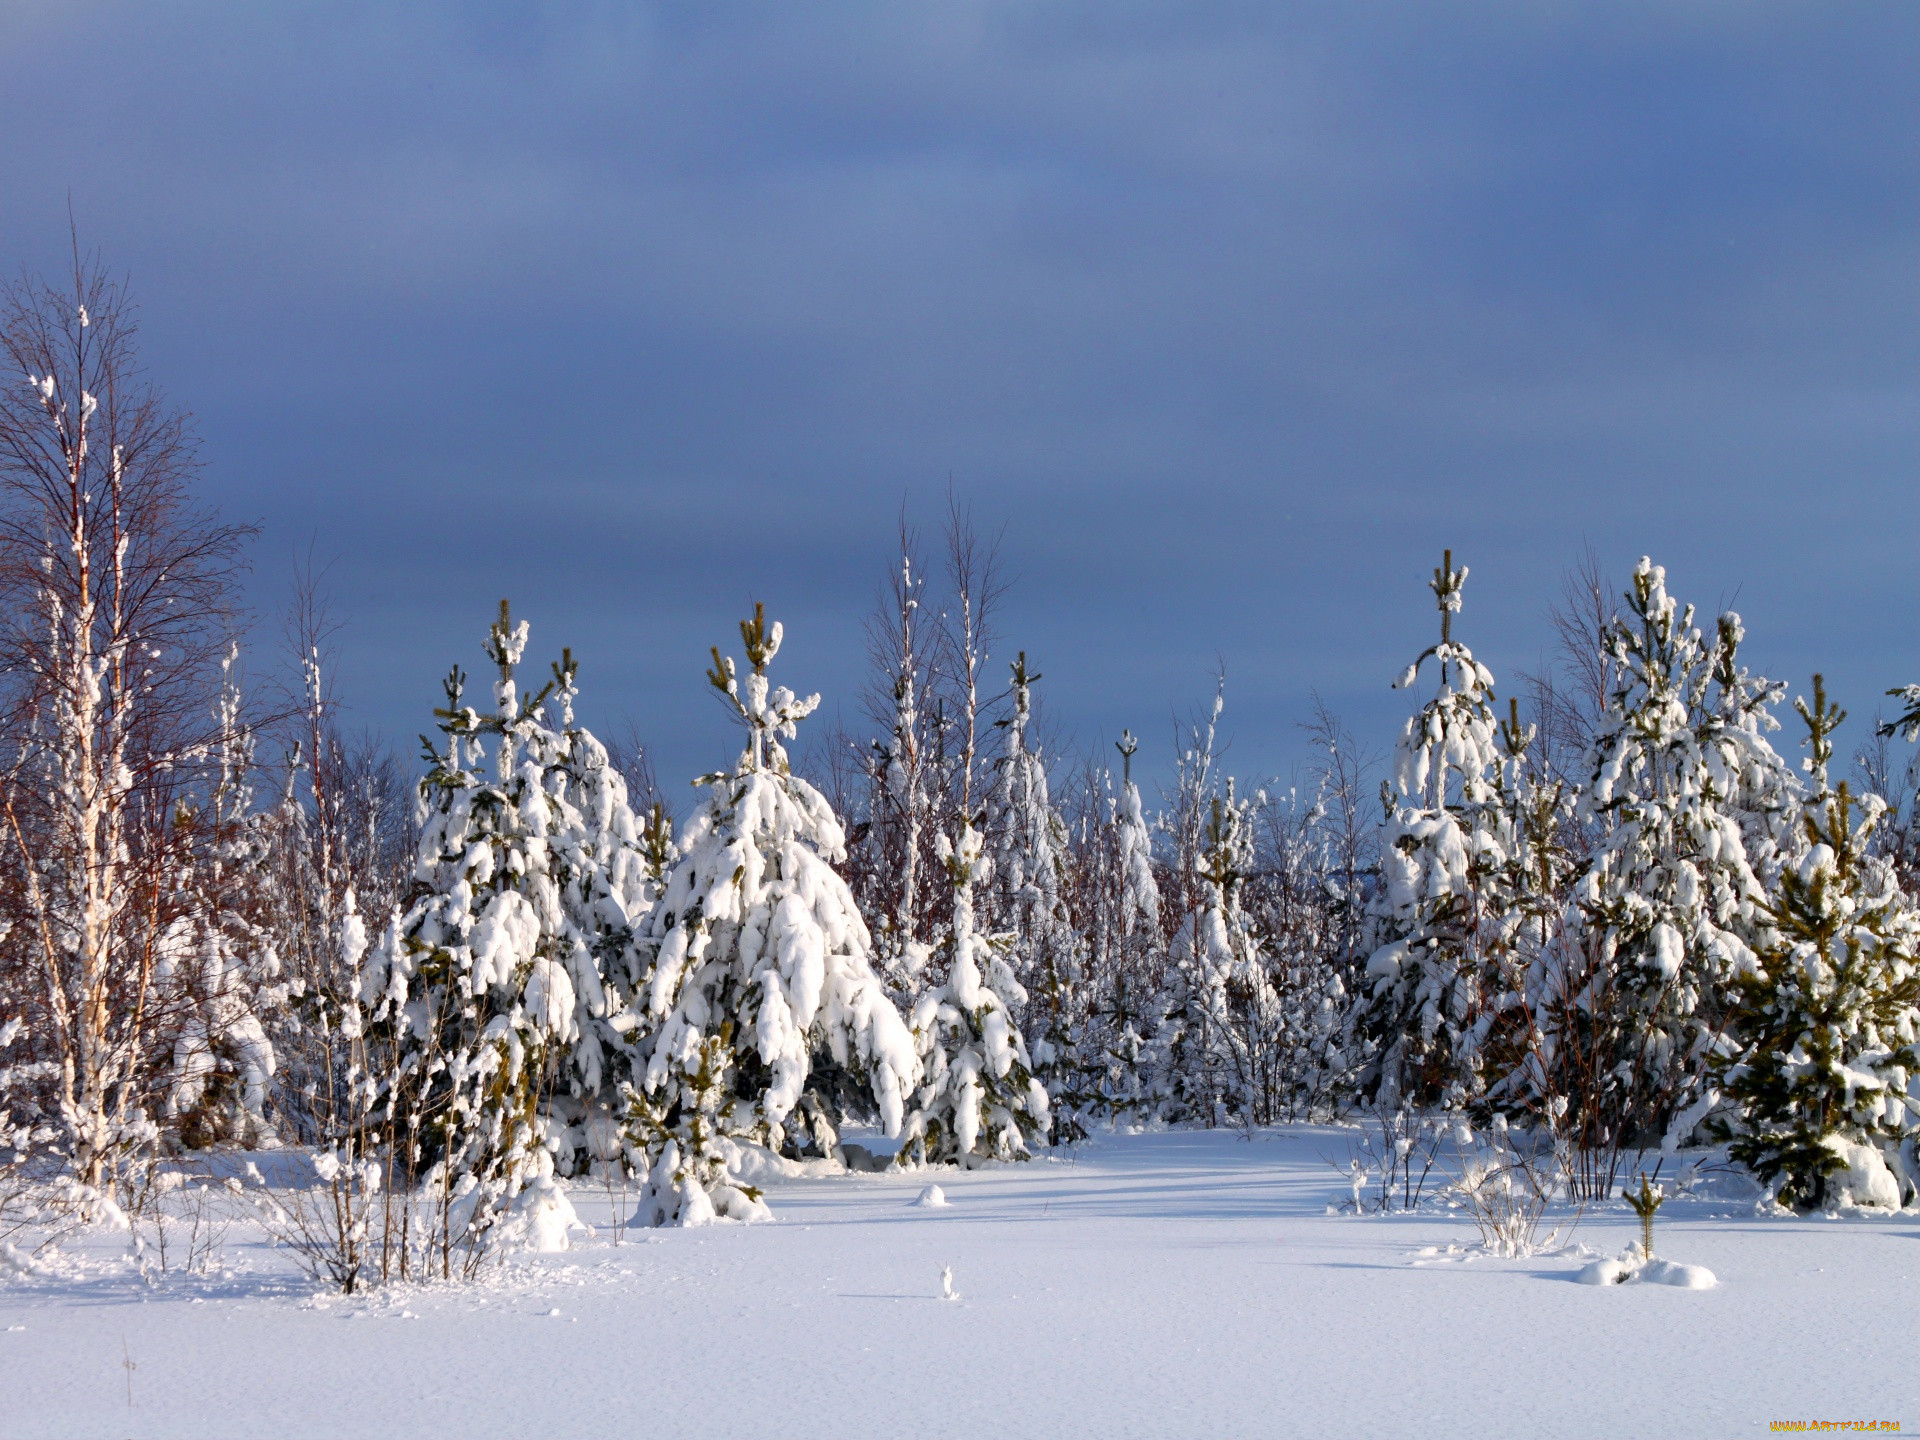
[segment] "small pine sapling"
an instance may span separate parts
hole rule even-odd
[[[1153,1000],[1163,980],[1166,966],[1165,938],[1161,926],[1161,894],[1155,873],[1151,830],[1145,817],[1139,787],[1131,778],[1131,762],[1139,743],[1128,730],[1115,745],[1122,758],[1122,784],[1112,818],[1117,908],[1113,965],[1096,990],[1097,1052],[1089,1058],[1097,1104],[1110,1118],[1148,1109],[1150,1102],[1150,1055],[1146,1035],[1150,1032]]]
[[[1637,1191],[1622,1187],[1622,1194],[1640,1221],[1642,1229],[1641,1257],[1645,1262],[1654,1259],[1653,1241],[1655,1216],[1665,1198],[1664,1189],[1652,1183],[1646,1173],[1639,1175],[1639,1187]]]
[[[1775,931],[1755,970],[1738,977],[1733,1045],[1717,1066],[1720,1082],[1738,1113],[1721,1127],[1731,1135],[1730,1154],[1776,1191],[1780,1203],[1803,1211],[1840,1202],[1898,1208],[1914,1191],[1901,1154],[1917,1130],[1909,1085],[1920,1069],[1920,916],[1899,886],[1889,859],[1872,853],[1871,837],[1885,810],[1878,796],[1854,799],[1847,784],[1829,789],[1830,736],[1845,714],[1827,703],[1822,678],[1815,676],[1813,702],[1796,705],[1808,728],[1810,794],[1802,807],[1803,845],[1798,863],[1785,867],[1770,906]]]
[[[571,690],[571,658],[554,667],[554,679],[524,700],[514,677],[529,635],[504,602],[484,646],[497,671],[491,712],[482,713],[464,701],[464,675],[456,665],[445,683],[447,704],[437,712],[444,746],[424,742],[431,770],[419,784],[417,812],[421,823],[413,890],[405,909],[362,961],[359,988],[368,1042],[394,1055],[379,1104],[392,1135],[397,1180],[406,1186],[425,1181],[433,1214],[435,1265],[443,1276],[473,1266],[494,1244],[498,1227],[529,1201],[544,1213],[567,1203],[552,1184],[551,1126],[542,1106],[580,1033],[578,980],[597,990],[591,955],[567,921],[560,862],[571,825],[555,774],[567,756],[563,738],[546,724],[541,709],[556,689]]]
[[[636,1066],[626,1103],[635,1168],[646,1175],[638,1217],[652,1224],[691,1224],[714,1218],[752,1220],[768,1215],[756,1194],[730,1177],[743,1140],[781,1151],[793,1140],[834,1140],[828,1109],[815,1095],[825,1070],[859,1081],[888,1134],[897,1134],[920,1070],[911,1035],[873,971],[871,939],[848,884],[832,867],[846,854],[843,828],[820,792],[792,772],[783,745],[819,702],[770,685],[767,672],[783,636],[759,607],[740,627],[750,671],[743,678],[716,647],[708,678],[747,731],[747,744],[733,770],[702,777],[707,803],[690,823],[636,943],[641,960],[630,1012]],[[811,1135],[789,1124],[797,1108],[813,1122]],[[859,1092],[845,1085],[835,1098],[851,1104]]]
[[[904,1163],[954,1163],[966,1168],[986,1160],[1025,1159],[1031,1144],[1043,1142],[1048,1132],[1049,1098],[1045,1087],[1035,1075],[1010,1007],[1027,999],[1005,961],[1006,938],[981,936],[974,927],[973,887],[991,872],[976,829],[962,821],[957,844],[942,837],[937,852],[952,888],[952,925],[946,949],[946,982],[924,994],[915,1006],[911,1023],[925,1078],[904,1131],[900,1155]]]
[[[1200,906],[1181,923],[1170,948],[1167,991],[1170,1001],[1163,1033],[1178,1040],[1166,1046],[1172,1089],[1187,1113],[1214,1125],[1236,1122],[1250,1126],[1273,1119],[1267,1073],[1269,1040],[1282,1029],[1282,1010],[1256,930],[1241,901],[1252,858],[1248,804],[1238,799],[1231,777],[1223,792],[1210,798],[1198,870]]]
[[[1028,997],[1020,1016],[1034,1070],[1055,1103],[1055,1139],[1077,1138],[1076,1117],[1056,1103],[1079,1094],[1082,1079],[1074,1062],[1074,1037],[1086,999],[1081,944],[1062,893],[1066,829],[1050,797],[1045,760],[1030,741],[1032,686],[1043,677],[1028,668],[1025,651],[1011,664],[1011,712],[996,724],[1005,731],[1005,745],[987,801],[984,828],[992,863],[984,907],[988,924],[1009,935],[1008,966]]]
[[[1379,838],[1381,884],[1372,908],[1373,934],[1355,1019],[1358,1039],[1371,1054],[1362,1077],[1363,1087],[1379,1107],[1443,1103],[1453,1108],[1477,1098],[1482,1087],[1474,1051],[1492,980],[1487,950],[1491,934],[1501,929],[1506,907],[1501,885],[1511,847],[1498,790],[1502,762],[1491,675],[1452,634],[1453,618],[1461,611],[1467,567],[1453,568],[1449,549],[1431,583],[1441,621],[1441,638],[1400,675],[1395,688],[1411,688],[1428,658],[1436,660],[1438,690],[1406,723],[1397,748],[1394,782],[1381,786],[1384,816]]]
[[[1555,948],[1564,957],[1592,957],[1591,971],[1549,970],[1542,976],[1560,1032],[1550,1038],[1560,1054],[1587,1056],[1593,1082],[1577,1094],[1580,1113],[1566,1117],[1583,1150],[1617,1157],[1622,1146],[1653,1140],[1694,1109],[1708,1083],[1708,1062],[1727,1024],[1735,979],[1757,969],[1755,947],[1765,944],[1770,918],[1749,842],[1765,843],[1771,816],[1792,792],[1794,777],[1763,736],[1773,723],[1765,710],[1780,688],[1749,676],[1736,663],[1743,632],[1737,614],[1722,615],[1711,642],[1666,591],[1664,570],[1642,557],[1622,612],[1604,630],[1608,661],[1617,677],[1588,759],[1589,777],[1575,808],[1575,819],[1598,836],[1588,864],[1575,881],[1567,944]]]

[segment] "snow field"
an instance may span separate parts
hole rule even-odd
[[[775,1224],[629,1232],[615,1245],[606,1192],[576,1185],[572,1202],[595,1233],[567,1254],[519,1258],[475,1285],[397,1287],[360,1298],[323,1295],[239,1222],[227,1235],[221,1274],[140,1280],[112,1234],[69,1245],[41,1277],[0,1276],[0,1435],[497,1435],[511,1416],[564,1416],[564,1434],[708,1435],[1127,1436],[1764,1434],[1769,1420],[1818,1416],[1918,1421],[1920,1216],[1834,1220],[1755,1217],[1751,1198],[1672,1198],[1659,1214],[1657,1255],[1714,1271],[1716,1289],[1573,1283],[1585,1263],[1623,1250],[1639,1227],[1618,1201],[1588,1212],[1568,1253],[1511,1262],[1484,1257],[1465,1217],[1328,1215],[1348,1188],[1326,1161],[1345,1162],[1355,1131],[1300,1126],[1256,1135],[1188,1131],[1099,1138],[1066,1155],[988,1169],[788,1181],[775,1186]],[[932,1180],[947,1194],[944,1209],[912,1204]],[[958,1299],[940,1300],[945,1266]]]

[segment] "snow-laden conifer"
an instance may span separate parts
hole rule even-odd
[[[992,863],[988,887],[987,923],[1012,935],[1009,966],[1029,998],[1022,1020],[1034,1068],[1055,1101],[1077,1089],[1080,1079],[1073,1063],[1073,1034],[1085,1001],[1079,940],[1063,895],[1064,824],[1051,802],[1044,759],[1030,743],[1031,687],[1041,676],[1028,670],[1024,651],[1011,665],[1011,712],[998,723],[1006,737],[985,809],[985,832]]]
[[[1154,868],[1151,830],[1146,821],[1139,787],[1131,778],[1131,758],[1137,751],[1137,742],[1128,731],[1117,744],[1123,758],[1123,784],[1115,822],[1121,878],[1120,930],[1125,938],[1130,970],[1149,975],[1154,967],[1154,953],[1160,944],[1161,896]]]
[[[1131,778],[1131,761],[1138,744],[1130,732],[1124,732],[1117,746],[1123,758],[1121,787],[1111,818],[1115,905],[1108,947],[1112,958],[1106,974],[1096,975],[1090,1015],[1079,1066],[1087,1075],[1093,1105],[1110,1118],[1148,1109],[1153,1095],[1149,1040],[1158,1017],[1154,1006],[1166,969],[1166,947],[1161,918],[1161,895],[1153,864],[1152,839],[1137,783]]]
[[[1749,856],[1748,837],[1775,833],[1780,791],[1794,779],[1764,737],[1767,703],[1778,690],[1739,669],[1737,651],[1743,634],[1737,615],[1723,615],[1711,642],[1667,593],[1663,568],[1641,559],[1623,610],[1605,629],[1604,641],[1616,681],[1596,737],[1576,813],[1598,836],[1598,845],[1575,884],[1566,943],[1550,950],[1535,979],[1536,1008],[1555,1017],[1558,1050],[1587,1057],[1593,1078],[1581,1100],[1593,1114],[1571,1117],[1588,1147],[1606,1148],[1659,1135],[1701,1095],[1707,1059],[1725,1026],[1733,980],[1757,972],[1756,946],[1767,938],[1766,896]]]
[[[845,853],[842,828],[821,793],[792,773],[782,744],[819,701],[768,685],[767,668],[779,648],[782,629],[757,614],[741,628],[750,669],[743,682],[716,647],[710,681],[732,706],[747,730],[747,745],[734,769],[702,778],[708,799],[689,825],[642,938],[647,964],[633,1002],[646,1035],[636,1084],[629,1093],[629,1132],[648,1175],[637,1215],[644,1224],[698,1224],[715,1218],[754,1219],[767,1214],[755,1190],[729,1172],[742,1139],[779,1150],[818,1064],[835,1066],[864,1082],[888,1134],[897,1134],[920,1071],[911,1034],[873,972],[869,934],[849,888],[832,866]]]
[[[179,911],[156,945],[155,991],[173,1053],[164,1080],[163,1113],[183,1143],[198,1147],[226,1140],[256,1146],[273,1132],[267,1117],[268,1088],[279,1063],[268,1027],[286,1002],[286,988],[272,937],[255,917],[270,844],[270,817],[255,812],[251,780],[253,740],[243,721],[236,645],[227,652],[217,713],[216,769],[205,805],[178,814],[174,826],[187,857],[177,902]]]
[[[1008,938],[983,936],[976,929],[971,892],[990,868],[978,831],[963,821],[957,843],[942,836],[937,851],[952,889],[952,923],[945,954],[946,982],[924,993],[913,1008],[912,1027],[924,1077],[903,1135],[902,1156],[910,1163],[957,1163],[966,1168],[982,1160],[1025,1158],[1031,1143],[1045,1141],[1049,1123],[1049,1100],[1044,1084],[1032,1074],[1026,1047],[1011,1008],[1027,999],[1003,958]]]
[[[393,1049],[385,1102],[404,1174],[427,1180],[444,1234],[443,1267],[456,1249],[470,1258],[494,1242],[495,1228],[517,1211],[547,1215],[566,1206],[552,1182],[554,1132],[542,1103],[560,1087],[583,1019],[606,1010],[593,952],[570,919],[566,897],[581,823],[567,798],[568,737],[546,724],[542,708],[552,695],[572,688],[573,664],[568,655],[539,693],[523,699],[514,675],[529,636],[526,622],[512,623],[505,601],[484,646],[497,671],[490,712],[466,704],[463,674],[456,665],[445,683],[447,705],[438,712],[443,748],[426,745],[430,771],[418,786],[420,831],[412,899],[363,961],[360,992],[370,1038]],[[583,906],[596,886],[575,896]]]
[[[1737,1048],[1720,1081],[1737,1108],[1729,1152],[1775,1190],[1780,1203],[1806,1210],[1841,1201],[1896,1208],[1914,1195],[1910,1145],[1920,1126],[1920,1095],[1912,1091],[1920,1069],[1920,918],[1898,885],[1889,859],[1871,853],[1870,838],[1885,809],[1878,796],[1855,800],[1845,782],[1835,791],[1827,784],[1832,732],[1845,714],[1827,704],[1822,678],[1816,675],[1812,705],[1796,702],[1809,730],[1811,793],[1800,808],[1805,839],[1796,861],[1785,866],[1770,906],[1775,932],[1760,950],[1758,968],[1735,976]]]
[[[1346,1022],[1350,1008],[1342,936],[1346,910],[1328,825],[1327,787],[1323,781],[1310,801],[1293,791],[1263,797],[1255,807],[1257,880],[1250,882],[1243,900],[1262,942],[1265,972],[1277,1003],[1273,1026],[1259,1037],[1257,1115],[1263,1122],[1310,1117],[1328,1112],[1351,1080]]]
[[[912,535],[902,527],[902,558],[881,611],[870,625],[870,647],[884,692],[869,697],[871,717],[886,727],[886,738],[873,741],[868,757],[867,825],[854,871],[858,897],[873,920],[876,966],[892,992],[909,1005],[922,985],[921,973],[932,950],[927,916],[934,900],[926,879],[930,848],[936,839],[936,789],[940,783],[930,746],[934,723],[923,707],[928,670],[921,611],[926,581],[914,561]]]
[[[1254,930],[1240,900],[1252,856],[1247,803],[1238,799],[1232,779],[1209,804],[1198,871],[1200,904],[1182,923],[1172,940],[1153,1051],[1163,1078],[1168,1118],[1201,1120],[1210,1124],[1252,1120],[1261,1090],[1259,1058],[1264,1040],[1278,1030],[1279,1006]]]
[[[562,669],[553,699],[559,711],[556,754],[546,782],[553,813],[549,862],[558,885],[562,919],[557,945],[564,950],[575,995],[575,1031],[547,1107],[557,1122],[551,1137],[560,1171],[570,1174],[618,1166],[625,1154],[618,1135],[625,1102],[621,1089],[632,1069],[630,1001],[643,968],[638,937],[660,887],[671,842],[663,810],[643,822],[631,809],[625,780],[598,739],[574,722],[571,666]]]
[[[1502,912],[1496,883],[1508,854],[1496,788],[1501,758],[1491,675],[1452,634],[1453,619],[1461,610],[1467,567],[1453,569],[1449,550],[1431,583],[1441,618],[1441,638],[1401,674],[1395,688],[1411,688],[1429,657],[1437,663],[1437,692],[1407,721],[1396,749],[1393,787],[1383,786],[1384,821],[1380,836],[1380,886],[1372,907],[1373,935],[1356,1013],[1360,1037],[1373,1051],[1363,1079],[1380,1105],[1463,1103],[1480,1089],[1470,1056],[1487,1001],[1486,933]]]

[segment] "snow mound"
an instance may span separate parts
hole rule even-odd
[[[0,1242],[0,1265],[23,1276],[35,1277],[45,1273],[42,1266],[36,1262],[30,1254],[9,1243]],[[946,1203],[942,1199],[939,1203]]]
[[[1829,1177],[1830,1208],[1837,1210],[1855,1209],[1897,1211],[1901,1208],[1900,1186],[1880,1151],[1869,1145],[1855,1143],[1843,1137],[1829,1135],[1821,1143],[1847,1167]]]
[[[1656,1259],[1642,1268],[1637,1277],[1641,1282],[1663,1284],[1680,1288],[1701,1290],[1713,1288],[1717,1285],[1717,1277],[1706,1267],[1676,1263]]]
[[[728,1173],[743,1184],[762,1187],[779,1180],[794,1180],[836,1177],[847,1173],[847,1167],[838,1159],[818,1158],[795,1160],[779,1155],[762,1145],[730,1142]]]
[[[531,1184],[518,1200],[513,1223],[518,1235],[527,1250],[537,1253],[556,1253],[568,1250],[571,1244],[571,1234],[575,1229],[591,1234],[590,1228],[580,1221],[571,1202],[564,1191],[549,1178],[542,1177]]]
[[[1643,1260],[1637,1247],[1631,1247],[1618,1258],[1596,1260],[1583,1267],[1574,1277],[1578,1283],[1595,1286],[1634,1283],[1657,1284],[1696,1290],[1715,1288],[1718,1278],[1707,1268],[1658,1259]]]
[[[949,1203],[941,1187],[937,1185],[928,1185],[910,1205],[917,1208],[934,1208],[947,1207]]]

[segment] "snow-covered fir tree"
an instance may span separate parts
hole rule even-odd
[[[972,889],[990,870],[978,831],[963,822],[956,844],[943,836],[937,850],[952,889],[952,924],[945,950],[946,982],[925,992],[913,1008],[912,1029],[922,1064],[922,1083],[903,1134],[901,1154],[904,1163],[956,1163],[967,1167],[984,1160],[1025,1158],[1032,1143],[1045,1142],[1049,1125],[1049,1100],[1044,1084],[1034,1075],[1012,1008],[1027,998],[1002,957],[1008,938],[980,935],[975,926]]]
[[[1708,1056],[1725,1029],[1733,980],[1758,971],[1755,947],[1769,943],[1766,897],[1746,848],[1758,814],[1768,817],[1760,833],[1772,833],[1779,804],[1772,793],[1792,786],[1793,776],[1764,739],[1763,708],[1776,691],[1738,668],[1739,617],[1723,616],[1711,643],[1667,592],[1663,568],[1640,560],[1623,611],[1606,628],[1604,641],[1616,681],[1597,735],[1575,814],[1598,834],[1597,847],[1575,884],[1566,943],[1551,949],[1534,980],[1536,1009],[1554,1017],[1558,1053],[1581,1057],[1592,1078],[1576,1099],[1584,1113],[1569,1117],[1582,1149],[1606,1149],[1657,1138],[1700,1097]]]
[[[1113,910],[1104,948],[1110,963],[1091,978],[1092,1001],[1080,1048],[1079,1068],[1087,1075],[1093,1109],[1109,1118],[1146,1111],[1153,1103],[1148,1042],[1158,1017],[1154,1005],[1166,970],[1166,947],[1161,918],[1161,895],[1154,869],[1152,839],[1137,783],[1131,777],[1131,761],[1138,743],[1129,731],[1115,744],[1122,756],[1121,788],[1110,819]]]
[[[1063,895],[1064,826],[1050,799],[1046,766],[1028,736],[1032,718],[1031,686],[1042,677],[1028,670],[1023,651],[1011,665],[1010,713],[998,723],[1006,738],[986,803],[985,830],[992,863],[988,886],[988,923],[1013,935],[1009,966],[1029,998],[1021,1019],[1033,1064],[1056,1107],[1071,1106],[1084,1081],[1073,1062],[1073,1037],[1085,1003],[1080,944]]]
[[[709,680],[734,709],[748,732],[746,746],[733,770],[703,777],[708,799],[689,825],[641,940],[648,962],[633,1003],[645,1033],[636,1083],[628,1092],[630,1140],[647,1175],[637,1214],[641,1222],[658,1225],[765,1217],[758,1192],[729,1171],[742,1140],[772,1147],[834,1141],[827,1105],[809,1106],[800,1134],[790,1134],[788,1123],[807,1096],[830,1081],[820,1070],[834,1068],[864,1085],[888,1134],[897,1134],[920,1071],[912,1037],[873,969],[869,934],[848,886],[832,867],[845,851],[843,830],[821,793],[792,772],[782,744],[819,702],[770,685],[766,672],[780,645],[782,629],[757,613],[741,627],[750,672],[741,680],[732,659],[715,652]]]
[[[939,781],[930,745],[932,724],[922,710],[927,667],[921,617],[925,583],[914,562],[911,535],[902,531],[902,562],[892,581],[888,604],[871,626],[870,645],[883,674],[885,694],[870,697],[872,716],[886,726],[886,738],[873,741],[868,757],[868,796],[859,895],[875,931],[875,963],[892,992],[909,1003],[922,986],[921,975],[932,949],[928,923],[932,887],[925,882],[929,847],[935,840],[936,790]]]
[[[658,896],[672,844],[663,810],[643,822],[632,812],[624,777],[610,762],[605,745],[574,722],[571,660],[561,668],[554,697],[559,723],[555,760],[546,779],[553,819],[549,839],[549,863],[558,888],[563,921],[557,944],[564,948],[576,999],[575,1032],[548,1108],[557,1122],[551,1137],[560,1171],[567,1174],[620,1167],[625,1155],[619,1132],[625,1102],[622,1087],[632,1072],[631,1002],[644,970],[639,938],[647,915]]]
[[[1571,802],[1565,784],[1542,773],[1533,750],[1539,727],[1522,722],[1518,700],[1510,698],[1508,716],[1497,729],[1498,764],[1491,778],[1493,794],[1481,824],[1497,841],[1482,852],[1483,893],[1488,899],[1481,938],[1484,1005],[1471,1032],[1466,1059],[1477,1068],[1475,1091],[1484,1083],[1484,1108],[1507,1121],[1545,1125],[1549,1134],[1559,1135],[1566,1108],[1555,1101],[1564,1089],[1555,1047],[1559,1026],[1552,1016],[1535,1009],[1543,973],[1559,970],[1548,954],[1563,939],[1570,854],[1566,833]]]
[[[173,827],[185,854],[175,916],[156,945],[155,1000],[171,1042],[171,1063],[165,1075],[163,1113],[182,1143],[196,1147],[227,1141],[256,1146],[273,1133],[267,1117],[268,1088],[279,1063],[268,1029],[287,999],[287,990],[271,934],[257,919],[270,843],[269,818],[255,811],[251,778],[254,745],[242,714],[237,645],[228,649],[217,708],[216,769],[205,805],[180,810]]]
[[[567,801],[567,737],[547,724],[541,709],[551,696],[572,688],[571,657],[554,667],[554,680],[523,699],[514,675],[529,636],[526,622],[513,623],[505,601],[484,646],[497,671],[490,712],[466,704],[463,672],[456,666],[445,682],[447,704],[438,713],[442,746],[426,745],[429,772],[418,787],[419,838],[413,897],[363,961],[360,992],[369,1037],[394,1052],[384,1103],[406,1175],[426,1181],[444,1231],[443,1268],[455,1249],[470,1256],[492,1244],[504,1219],[565,1206],[551,1182],[554,1132],[543,1105],[560,1088],[584,1016],[606,1011],[593,951],[570,922],[566,900],[569,849],[581,824]],[[596,886],[574,896],[583,905]]]
[[[1497,884],[1508,854],[1496,787],[1501,758],[1491,675],[1451,633],[1469,570],[1453,568],[1448,550],[1431,583],[1441,618],[1441,638],[1400,675],[1395,688],[1410,689],[1428,658],[1436,661],[1437,692],[1406,722],[1396,750],[1394,779],[1382,792],[1385,815],[1379,841],[1380,886],[1372,907],[1373,933],[1355,1018],[1360,1040],[1372,1051],[1361,1081],[1377,1105],[1463,1105],[1480,1090],[1475,1041],[1488,1009],[1487,931],[1504,911]]]
[[[1278,1001],[1272,1031],[1260,1037],[1268,1093],[1260,1097],[1260,1111],[1270,1119],[1305,1118],[1328,1113],[1340,1103],[1351,1080],[1345,1023],[1349,1009],[1343,933],[1347,905],[1336,879],[1324,783],[1309,802],[1294,792],[1262,797],[1256,808],[1256,875],[1242,898],[1263,944],[1267,979]]]
[[[1167,1117],[1221,1125],[1235,1119],[1251,1124],[1260,1118],[1260,1102],[1266,1091],[1260,1071],[1263,1041],[1277,1030],[1278,998],[1271,986],[1257,937],[1241,904],[1242,886],[1252,862],[1247,803],[1238,799],[1232,779],[1210,802],[1198,872],[1200,905],[1184,919],[1171,944],[1159,1019],[1152,1047],[1164,1089]]]
[[[1910,1089],[1920,1072],[1920,918],[1898,885],[1889,859],[1872,854],[1871,835],[1884,810],[1877,796],[1856,801],[1845,782],[1835,792],[1828,783],[1832,733],[1845,714],[1827,703],[1822,678],[1815,675],[1812,704],[1796,702],[1809,730],[1811,792],[1800,808],[1805,840],[1796,863],[1785,866],[1770,906],[1775,932],[1759,953],[1759,968],[1736,975],[1735,1044],[1720,1068],[1722,1085],[1736,1108],[1730,1152],[1791,1207],[1809,1211],[1845,1198],[1855,1204],[1897,1208],[1914,1196],[1912,1141],[1920,1129],[1920,1096]]]

